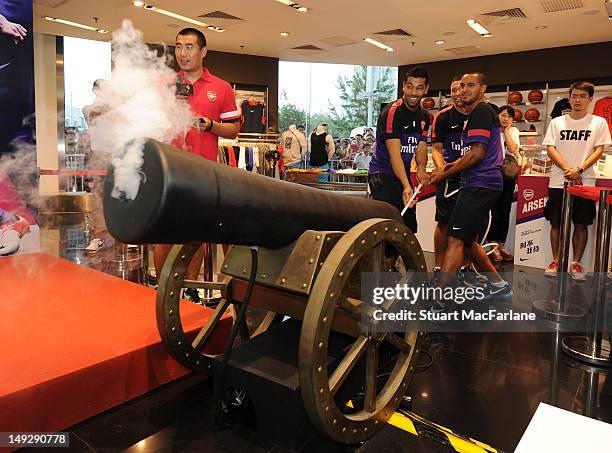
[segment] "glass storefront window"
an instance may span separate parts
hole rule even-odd
[[[83,131],[87,126],[83,114],[83,107],[90,104],[93,100],[92,85],[96,79],[109,79],[111,72],[111,43],[68,37],[64,37],[64,66],[65,88],[65,126]]]
[[[385,104],[397,98],[397,85],[398,69],[394,67],[366,66],[296,62],[280,61],[279,66],[279,126],[281,131],[286,130],[290,124],[300,124],[306,126],[308,132],[323,122],[328,125],[328,130],[336,137],[350,137],[353,129],[366,126],[375,127],[381,104]]]

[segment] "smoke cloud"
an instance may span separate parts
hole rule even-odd
[[[92,108],[97,117],[91,124],[90,131],[92,150],[98,157],[113,164],[115,185],[112,195],[117,198],[135,199],[141,180],[140,171],[143,161],[143,146],[146,138],[152,138],[167,143],[178,137],[183,137],[191,126],[192,115],[186,102],[175,98],[175,73],[167,66],[164,56],[160,57],[144,43],[141,32],[135,28],[130,21],[124,20],[121,28],[113,33],[113,68],[110,80],[102,83],[96,95]]]

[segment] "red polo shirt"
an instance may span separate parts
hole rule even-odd
[[[194,94],[188,97],[188,102],[195,117],[206,117],[216,122],[223,122],[234,123],[240,121],[240,112],[237,108],[234,92],[229,83],[211,74],[205,67],[203,74],[193,85]],[[176,145],[186,150],[202,156],[210,160],[217,161],[218,149],[218,136],[210,132],[203,132],[193,128],[188,131],[183,142],[175,142]],[[181,69],[177,75],[189,83]]]

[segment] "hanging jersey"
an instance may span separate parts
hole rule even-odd
[[[250,101],[244,100],[241,105],[241,120],[242,124],[241,128],[241,132],[248,133],[264,133],[266,123],[265,112],[265,104],[258,101]]]
[[[407,108],[402,98],[392,103],[389,103],[380,113],[377,124],[376,147],[369,168],[369,173],[381,173],[394,175],[386,142],[389,139],[399,139],[401,143],[401,154],[407,175],[410,175],[410,164],[420,142],[427,140],[429,125],[429,114],[419,106],[414,112]]]
[[[607,96],[600,99],[596,102],[594,107],[593,114],[594,115],[602,117],[607,121],[609,130],[612,135],[612,96]]]
[[[503,158],[504,154],[501,139],[501,127],[498,116],[494,109],[488,103],[481,103],[473,110],[469,116],[464,130],[466,137],[465,143],[469,146],[470,144],[481,143],[487,146],[485,157],[474,166],[464,171],[462,175],[462,187],[476,187],[488,189],[494,191],[501,191],[503,186],[502,172]]]
[[[328,157],[326,143],[327,133],[317,134],[314,131],[311,135],[311,144],[310,165],[318,167],[328,164]]]

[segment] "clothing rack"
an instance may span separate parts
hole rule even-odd
[[[271,160],[269,152],[278,152],[278,134],[250,134],[259,137],[263,135],[277,136],[274,138],[244,138],[240,137],[236,139],[219,139],[219,146],[218,161],[224,164],[233,166],[275,178],[280,179],[281,168],[283,167],[282,154],[281,152],[278,160]],[[242,167],[239,162],[243,163]]]

